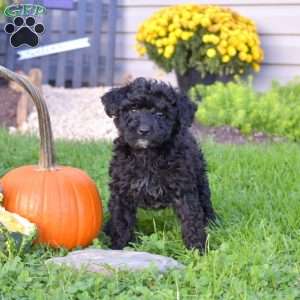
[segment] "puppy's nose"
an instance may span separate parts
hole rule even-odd
[[[149,133],[150,129],[150,127],[146,125],[142,125],[138,128],[137,132],[138,130],[138,134],[143,135],[147,135],[145,134]]]

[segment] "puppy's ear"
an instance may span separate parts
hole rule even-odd
[[[179,94],[177,99],[178,115],[179,120],[181,127],[186,128],[190,127],[192,124],[197,107],[186,95],[180,94]]]
[[[118,114],[121,102],[125,99],[126,95],[127,89],[126,87],[122,87],[120,88],[114,88],[112,89],[101,97],[101,100],[104,106],[105,110],[105,111],[109,117],[119,116],[118,115]]]

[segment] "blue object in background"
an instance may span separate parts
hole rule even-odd
[[[43,3],[43,4],[46,8],[53,9],[73,9],[73,0],[44,0]]]
[[[74,1],[72,0],[24,0],[24,4],[37,4],[42,5],[49,9],[61,9],[70,10],[74,9]]]
[[[42,59],[38,57],[20,61],[16,51],[21,49],[15,49],[10,47],[8,35],[1,33],[3,25],[0,22],[0,46],[4,45],[4,47],[0,47],[0,64],[4,64],[8,68],[12,70],[21,70],[27,74],[31,68],[41,68],[43,75],[43,83],[52,85],[78,88],[82,86],[97,86],[102,85],[113,86],[114,82],[115,58],[116,31],[117,17],[117,0],[22,0],[24,4],[31,4],[44,5],[47,9],[47,13],[38,22],[42,23],[46,29],[42,38],[42,42],[41,46],[49,45],[58,42],[69,41],[73,39],[79,39],[88,37],[90,42],[90,47],[78,49],[71,53],[58,53],[43,57]]]

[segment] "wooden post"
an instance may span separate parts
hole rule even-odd
[[[22,126],[27,120],[29,113],[32,111],[33,107],[30,97],[26,91],[16,83],[15,82],[11,82],[9,86],[10,86],[10,88],[21,94],[17,107],[16,120],[17,129],[20,129]],[[42,94],[42,73],[40,69],[31,69],[27,77],[22,71],[18,73],[24,76],[28,78],[31,83],[37,87],[40,91]]]

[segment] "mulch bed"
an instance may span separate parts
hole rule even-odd
[[[266,134],[262,132],[259,132],[246,136],[237,129],[229,126],[213,127],[206,127],[198,123],[194,123],[191,130],[194,135],[197,139],[204,140],[210,138],[214,140],[215,142],[223,144],[239,144],[252,143],[275,142],[283,142],[287,140],[287,139],[283,137],[271,136]]]
[[[0,127],[5,127],[16,126],[16,111],[17,105],[20,95],[20,94],[8,88],[8,86],[0,86]]]

